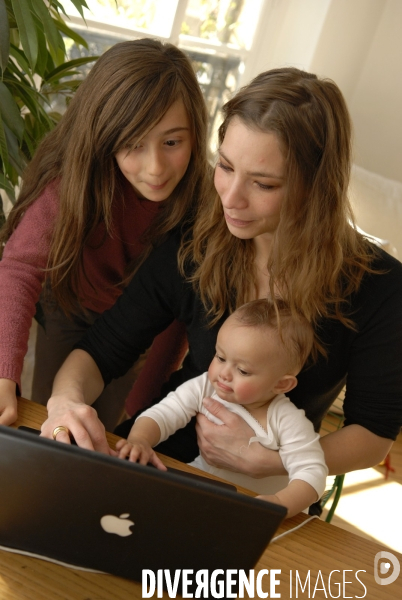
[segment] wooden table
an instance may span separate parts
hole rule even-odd
[[[341,598],[366,598],[370,600],[396,600],[402,597],[402,575],[391,585],[379,585],[374,578],[374,558],[377,553],[387,548],[326,523],[317,518],[298,530],[270,544],[255,568],[256,573],[264,569],[280,569],[280,574],[276,576],[280,583],[275,589],[282,599],[299,598],[314,598],[318,600],[334,597]],[[0,600],[134,600],[142,598],[141,585],[114,576],[97,574],[66,568],[41,560],[0,551]],[[14,426],[24,425],[39,428],[46,415],[46,408],[21,398],[19,405],[19,417]],[[303,522],[307,517],[302,514],[286,521],[279,530],[279,534]],[[166,457],[161,457],[166,465],[192,471],[196,470]],[[271,597],[268,574],[262,577],[262,589]],[[108,433],[109,443],[114,443],[118,438]],[[392,552],[399,560],[402,567],[402,555]],[[400,527],[401,519],[395,525]],[[163,597],[168,598],[167,592]]]

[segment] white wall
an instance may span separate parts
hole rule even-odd
[[[250,57],[245,66],[244,74],[241,81],[242,85],[246,83],[260,72],[280,66],[295,66],[307,70],[312,58],[329,8],[332,0],[265,0],[260,16],[258,26],[254,38]]]
[[[355,162],[369,171],[373,171],[389,179],[402,182],[402,0],[386,0],[384,9],[352,96],[349,100],[349,104],[355,129]]]
[[[294,65],[335,80],[343,92],[350,108],[355,130],[355,162],[363,168],[402,183],[402,0],[266,0],[255,39],[252,56],[246,65],[242,81],[242,85],[262,71],[278,66]]]
[[[314,54],[308,68],[313,72],[321,76],[331,77],[341,89],[348,103],[349,103],[368,57],[379,22],[387,4],[386,0],[333,0],[327,12],[325,20],[316,45]]]

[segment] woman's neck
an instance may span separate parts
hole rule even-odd
[[[273,236],[266,234],[257,237],[253,240],[255,252],[255,261],[257,265],[266,267],[268,261],[272,246],[273,242]]]
[[[256,270],[257,282],[257,291],[256,298],[266,298],[269,293],[269,276],[267,266],[272,243],[272,237],[258,236],[260,237],[254,239],[255,253],[255,257],[254,262]]]

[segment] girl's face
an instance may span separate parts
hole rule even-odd
[[[190,160],[192,149],[192,137],[189,119],[182,100],[177,100],[168,110],[160,122],[143,137],[133,149],[124,149],[116,153],[115,157],[120,170],[133,187],[139,197],[156,202],[162,201],[168,198],[185,174]]]
[[[234,117],[228,127],[222,144],[219,150],[219,159],[215,171],[215,186],[221,200],[227,225],[231,233],[238,238],[245,239],[271,238],[278,226],[282,201],[286,185],[285,172],[285,160],[279,144],[278,137],[273,133],[266,133],[248,128],[239,118]]]

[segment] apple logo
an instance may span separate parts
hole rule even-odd
[[[129,536],[133,533],[129,528],[134,525],[134,522],[128,519],[130,513],[123,513],[119,517],[112,515],[105,515],[101,518],[100,523],[103,529],[108,533],[113,533],[123,537]]]

